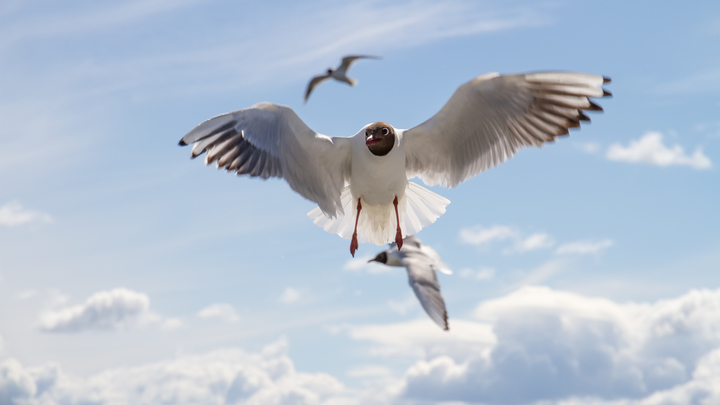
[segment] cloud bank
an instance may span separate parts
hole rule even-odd
[[[286,342],[281,340],[264,348],[260,353],[248,353],[239,349],[223,349],[199,355],[184,355],[172,360],[153,363],[137,367],[112,369],[85,378],[63,372],[59,366],[51,364],[39,367],[24,367],[18,360],[10,359],[0,362],[0,404],[130,404],[145,405],[168,404],[206,404],[210,405],[235,404],[321,404],[333,399],[338,403],[347,390],[338,380],[324,373],[301,373],[296,371],[293,362],[286,354]]]
[[[403,396],[409,399],[476,402],[499,404],[525,404],[541,402],[545,404],[594,403],[633,404],[709,404],[720,402],[720,291],[694,290],[676,299],[659,301],[653,304],[617,304],[609,300],[586,297],[543,287],[523,287],[510,295],[480,304],[475,312],[476,318],[490,322],[497,342],[487,354],[468,353],[465,357],[438,355],[419,361],[409,368],[404,378]]]
[[[383,364],[408,364],[400,374],[376,363],[348,367],[348,376],[367,388],[353,390],[329,374],[297,372],[287,353],[287,342],[280,340],[255,353],[229,348],[132,367],[111,369],[85,377],[69,374],[53,363],[29,368],[14,359],[0,360],[0,403],[47,404],[154,404],[158,403],[189,404],[283,403],[304,404],[379,404],[444,402],[504,405],[708,405],[720,403],[720,290],[693,290],[679,297],[650,303],[621,303],[538,286],[526,286],[500,298],[481,302],[472,313],[474,320],[453,319],[450,333],[441,331],[425,318],[396,324],[335,326],[335,332],[369,344],[366,350]]]

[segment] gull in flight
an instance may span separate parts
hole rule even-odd
[[[394,242],[389,249],[380,253],[368,262],[378,262],[390,266],[406,267],[408,275],[408,281],[423,308],[433,321],[445,330],[449,330],[447,314],[445,304],[440,291],[440,285],[437,278],[436,270],[446,274],[453,274],[442,261],[434,249],[421,243],[419,239],[413,236],[409,236],[404,239],[403,247],[398,250]]]
[[[331,68],[328,68],[325,74],[316,76],[312,78],[307,87],[304,98],[304,103],[307,102],[308,97],[315,87],[324,81],[331,78],[348,84],[351,86],[357,85],[357,80],[347,77],[347,71],[350,67],[352,63],[358,59],[379,59],[381,57],[364,55],[352,55],[343,57],[342,61],[339,67],[335,69]]]
[[[351,240],[350,251],[353,257],[360,241],[380,245],[394,241],[400,250],[405,236],[414,234],[432,223],[444,213],[449,200],[409,180],[417,175],[428,186],[454,187],[466,180],[505,161],[525,146],[540,146],[568,133],[569,128],[579,127],[581,121],[589,121],[583,110],[603,110],[589,98],[611,95],[601,87],[611,80],[603,76],[562,72],[535,73],[504,75],[493,73],[482,75],[460,86],[441,109],[427,121],[410,129],[399,129],[384,121],[367,124],[351,137],[331,137],[317,133],[306,125],[293,110],[287,107],[265,102],[240,110],[216,116],[198,125],[180,140],[180,146],[194,144],[191,153],[192,159],[206,152],[205,162],[238,174],[266,179],[270,177],[284,178],[292,189],[319,206],[307,215],[327,231]]]

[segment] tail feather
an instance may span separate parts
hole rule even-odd
[[[403,237],[417,233],[424,227],[433,223],[445,212],[445,208],[451,201],[410,181],[403,197],[399,200],[398,209]],[[369,206],[365,204],[362,209],[358,226],[358,240],[362,243],[370,243],[381,245],[392,242],[395,238],[396,228],[396,221],[394,208],[392,204],[384,206]],[[351,239],[355,224],[357,200],[352,197],[349,187],[345,187],[342,192],[341,199],[344,213],[331,218],[323,214],[319,207],[312,210],[308,214],[315,224],[321,227],[328,232],[337,234],[346,239]]]

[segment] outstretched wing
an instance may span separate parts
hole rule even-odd
[[[324,74],[326,75],[321,75],[313,77],[309,83],[306,90],[303,102],[307,102],[307,100],[310,94],[316,86],[323,82],[331,77],[329,74]]]
[[[342,212],[341,193],[350,171],[350,140],[346,138],[331,138],[313,131],[290,108],[269,103],[260,103],[249,108],[217,116],[200,124],[182,138],[180,145],[194,144],[191,154],[192,159],[206,152],[206,164],[217,162],[218,167],[256,178],[280,177],[285,179],[291,188],[306,198],[315,202],[330,217]]]
[[[349,55],[342,58],[341,65],[337,69],[338,71],[347,72],[347,69],[349,69],[353,62],[354,62],[358,59],[382,59],[378,56],[364,55]]]
[[[438,281],[436,273],[429,258],[417,255],[407,255],[402,261],[408,273],[408,282],[421,304],[423,308],[433,321],[445,330],[449,330],[447,314],[444,301],[440,291],[440,285]]]
[[[406,169],[409,177],[418,176],[428,185],[440,184],[445,187],[454,187],[465,180],[499,164],[512,157],[519,148],[525,146],[540,146],[568,133],[569,128],[580,127],[580,121],[589,121],[583,110],[603,110],[591,101],[590,97],[602,97],[610,95],[601,85],[611,80],[602,76],[577,73],[553,72],[509,75],[485,74],[459,87],[453,95],[437,114],[425,122],[404,132],[406,151]]]

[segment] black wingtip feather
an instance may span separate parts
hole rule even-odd
[[[602,107],[598,105],[591,101],[590,102],[590,107],[586,109],[596,111],[604,111]]]
[[[180,146],[184,146],[189,145],[183,140],[185,139],[181,139],[178,144]]]
[[[605,76],[603,76],[603,83],[608,83],[612,81],[613,80],[609,77]]]
[[[613,96],[612,93],[604,89],[603,90],[603,97],[611,97]]]

